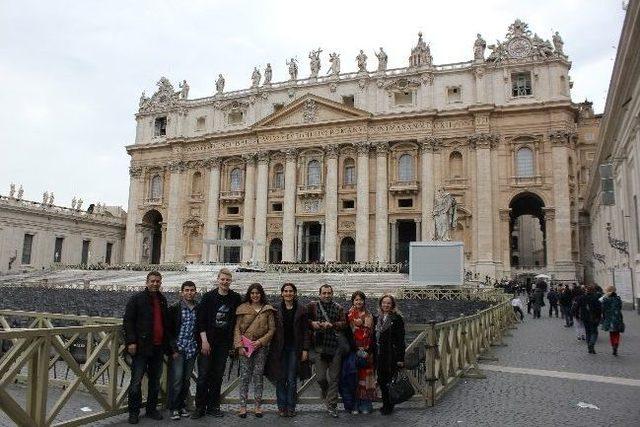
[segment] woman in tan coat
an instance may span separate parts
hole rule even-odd
[[[242,418],[246,418],[247,412],[246,406],[247,402],[249,383],[253,380],[255,403],[255,417],[263,417],[261,406],[263,387],[263,372],[268,353],[269,344],[275,332],[275,309],[267,303],[265,292],[259,283],[254,283],[249,286],[243,302],[236,310],[236,321],[234,339],[234,346],[238,351],[240,358],[240,385],[239,394],[241,405],[238,415]]]

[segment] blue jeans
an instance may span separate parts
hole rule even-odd
[[[566,326],[568,327],[573,325],[573,317],[571,311],[571,306],[567,305],[561,305],[561,309],[564,315],[565,321]]]
[[[369,413],[373,412],[373,410],[372,401],[368,400],[363,400],[357,399],[357,410],[361,413]]]
[[[160,377],[162,372],[163,352],[161,347],[156,346],[150,354],[144,354],[136,353],[133,359],[130,384],[128,394],[128,405],[129,413],[139,414],[142,400],[141,384],[145,372],[148,378],[148,392],[146,408],[147,412],[155,412],[158,401],[158,395],[160,387]]]
[[[196,354],[188,359],[183,352],[178,352],[178,356],[171,359],[171,364],[169,378],[169,385],[168,410],[177,410],[186,409],[186,398],[188,394],[190,385],[190,380],[196,359]]]
[[[278,382],[276,388],[278,410],[295,410],[297,398],[297,380],[298,358],[298,351],[294,348],[284,348],[282,355],[282,379]]]

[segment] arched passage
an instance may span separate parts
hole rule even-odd
[[[539,196],[533,193],[525,192],[517,195],[513,198],[509,206],[511,208],[509,233],[510,241],[510,260],[512,268],[532,269],[545,267],[547,263],[546,250],[546,235],[544,215],[544,202]]]
[[[162,235],[162,215],[156,210],[150,210],[142,217],[142,223],[144,227],[142,241],[142,252],[141,259],[142,263],[159,264],[161,259]]]
[[[340,262],[346,263],[350,263],[355,262],[355,240],[351,237],[346,237],[342,239],[340,246]]]

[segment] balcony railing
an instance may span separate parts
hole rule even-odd
[[[298,195],[301,197],[318,197],[325,193],[324,192],[322,185],[298,185]]]
[[[243,201],[244,199],[244,191],[240,190],[231,191],[233,190],[229,190],[227,191],[221,191],[220,196],[220,200],[223,202],[236,202]]]
[[[393,193],[402,194],[408,194],[417,193],[419,190],[419,182],[415,180],[409,181],[393,181],[390,186],[389,191]]]

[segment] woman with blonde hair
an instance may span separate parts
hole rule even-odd
[[[603,315],[602,329],[609,332],[610,339],[610,343],[612,347],[612,354],[616,357],[618,354],[618,349],[620,341],[620,333],[624,332],[625,327],[621,310],[622,308],[622,302],[619,296],[617,295],[615,286],[611,285],[606,287],[604,296],[601,299]]]

